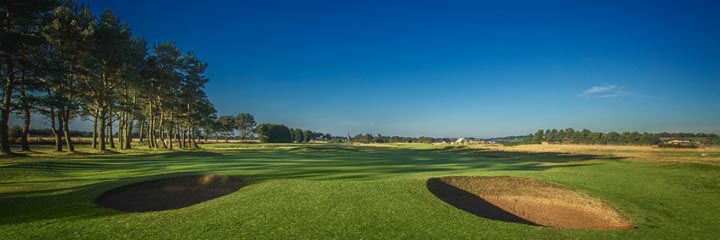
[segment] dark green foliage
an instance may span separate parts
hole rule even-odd
[[[425,136],[418,138],[417,142],[422,143],[431,143],[433,142],[433,138],[429,137],[423,137]]]
[[[580,131],[576,131],[571,128],[563,130],[559,130],[554,129],[548,130],[538,130],[536,133],[528,135],[528,139],[525,143],[533,143],[537,144],[543,142],[562,144],[581,144],[614,145],[655,145],[661,143],[663,138],[696,138],[692,140],[698,143],[702,143],[706,146],[715,145],[715,139],[718,137],[714,134],[696,133],[669,133],[665,132],[656,134],[646,132],[640,133],[636,131],[630,132],[624,132],[620,133],[612,131],[607,133],[597,132],[593,132],[587,129]],[[697,147],[697,144],[690,145],[680,147]]]
[[[241,113],[236,116],[236,121],[237,127],[239,134],[239,136],[241,140],[245,140],[245,139],[254,129],[257,124],[254,118],[254,116],[248,113]]]
[[[351,138],[354,142],[365,143],[433,143],[436,139],[429,137],[421,137],[417,138],[413,137],[395,136],[385,136],[378,134],[374,136],[369,133],[364,134],[359,134]],[[448,142],[452,139],[440,139],[442,141]]]
[[[148,53],[147,43],[142,37],[134,36],[129,26],[110,10],[105,10],[98,17],[85,5],[73,0],[54,1],[50,0],[0,1],[0,54],[4,83],[0,87],[2,91],[2,103],[0,107],[0,143],[2,152],[10,153],[8,142],[8,117],[11,112],[21,113],[26,121],[22,140],[26,144],[32,111],[48,117],[50,130],[55,138],[55,151],[62,151],[62,140],[66,143],[70,152],[74,150],[71,138],[75,134],[69,127],[71,121],[79,116],[88,117],[94,122],[93,147],[98,144],[100,150],[105,150],[105,141],[109,140],[110,148],[115,148],[113,138],[104,136],[118,134],[119,147],[129,150],[135,128],[142,130],[141,139],[146,135],[149,147],[167,147],[165,141],[169,140],[169,148],[173,148],[173,140],[182,141],[181,147],[190,146],[189,141],[196,147],[195,140],[200,129],[212,128],[215,117],[215,110],[203,90],[208,78],[204,75],[207,65],[190,52],[183,54],[172,42],[153,45],[152,54]],[[29,150],[29,146],[22,145],[24,150]]]
[[[226,143],[230,135],[232,135],[237,126],[235,117],[234,117],[230,115],[225,115],[227,116],[220,116],[218,119],[218,124],[216,124],[220,127],[220,131],[222,131],[225,138]]]
[[[288,143],[292,142],[292,136],[291,138],[290,128],[284,125],[280,124],[265,123],[259,125],[256,129],[256,133],[258,135],[260,142],[265,143]]]
[[[0,151],[5,154],[10,154],[9,118],[17,103],[14,100],[13,92],[20,90],[27,86],[27,72],[38,73],[32,69],[38,51],[46,42],[41,33],[43,21],[53,8],[59,4],[55,1],[31,0],[18,1],[0,1],[0,46],[0,60],[2,64],[1,69],[3,82],[0,86],[2,99],[0,103]]]
[[[295,142],[299,143],[304,141],[305,138],[304,133],[302,129],[301,129],[298,128],[293,130],[293,137],[292,141]]]
[[[311,141],[310,140],[314,138],[316,134],[313,132],[309,130],[303,130],[303,139],[302,137],[303,142],[307,143]]]
[[[332,139],[331,135],[326,133],[316,132],[309,130],[305,130],[298,128],[292,129],[294,128],[290,128],[289,130],[291,139],[292,142],[299,143],[308,143],[312,141],[328,141]]]
[[[541,143],[544,139],[543,134],[543,130],[539,130],[534,134],[533,141],[531,142],[536,143]]]
[[[49,137],[53,135],[52,130],[49,128],[45,128],[41,129],[30,129],[28,133],[32,136],[45,137]],[[71,130],[69,134],[73,137],[92,137],[92,132],[81,131],[77,130]]]

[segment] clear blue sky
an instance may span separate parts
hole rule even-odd
[[[485,137],[526,134],[541,128],[587,128],[598,131],[665,131],[720,132],[720,5],[716,1],[272,1],[204,1],[86,0],[96,13],[109,8],[129,23],[135,34],[145,36],[150,42],[175,41],[180,49],[193,51],[209,64],[207,92],[220,114],[253,113],[260,122],[273,122],[340,135],[370,132],[391,135],[450,137]]]

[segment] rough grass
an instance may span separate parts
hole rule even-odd
[[[714,162],[682,160],[691,156],[666,156],[656,161],[643,161],[623,156],[622,149],[601,154],[485,149],[476,149],[426,145],[368,146],[292,145],[288,149],[256,144],[241,150],[151,151],[136,150],[129,153],[107,153],[99,155],[81,147],[83,153],[58,156],[43,152],[30,153],[28,157],[0,158],[0,230],[4,239],[215,239],[240,238],[287,239],[549,239],[713,239],[720,235],[720,217],[715,211],[720,208],[720,166]],[[557,229],[483,219],[450,206],[427,191],[427,178],[451,175],[500,175],[519,176],[551,182],[607,201],[624,213],[639,228],[631,230],[612,230],[606,231]],[[241,176],[250,184],[234,193],[185,208],[161,212],[129,213],[100,207],[92,201],[104,191],[127,184],[171,176],[214,173]]]
[[[475,145],[467,146],[468,148],[518,152],[533,152],[538,153],[549,152],[573,154],[585,154],[620,157],[639,161],[662,162],[687,162],[710,163],[720,163],[720,148],[716,147],[711,147],[694,149],[672,148],[661,148],[654,146],[617,146],[595,145],[569,145],[549,144],[545,145],[537,144],[529,145],[507,146],[491,145]]]

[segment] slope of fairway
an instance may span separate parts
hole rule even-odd
[[[478,239],[554,239],[561,238],[586,239],[712,239],[720,235],[720,217],[714,211],[720,208],[720,167],[714,164],[642,163],[609,157],[539,153],[504,152],[458,149],[386,147],[330,147],[326,146],[300,147],[290,145],[280,149],[233,149],[186,152],[154,152],[113,155],[83,155],[58,158],[42,157],[2,159],[0,167],[0,231],[5,239],[63,239],[70,238],[93,239],[202,239],[252,238],[291,239]],[[455,208],[434,196],[426,187],[427,178],[450,175],[501,175],[518,176],[546,181],[576,190],[611,203],[627,216],[637,228],[629,230],[580,230],[558,229],[484,219]],[[177,210],[141,213],[130,213],[99,207],[93,200],[103,192],[127,184],[173,175],[222,174],[241,177],[249,184],[235,193]]]

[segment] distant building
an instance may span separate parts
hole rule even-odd
[[[464,138],[461,138],[457,139],[454,143],[454,144],[461,145],[468,143],[466,142],[468,141]]]
[[[702,146],[700,143],[696,142],[683,138],[664,138],[660,140],[663,142],[658,145],[659,147],[680,148],[698,148]]]

